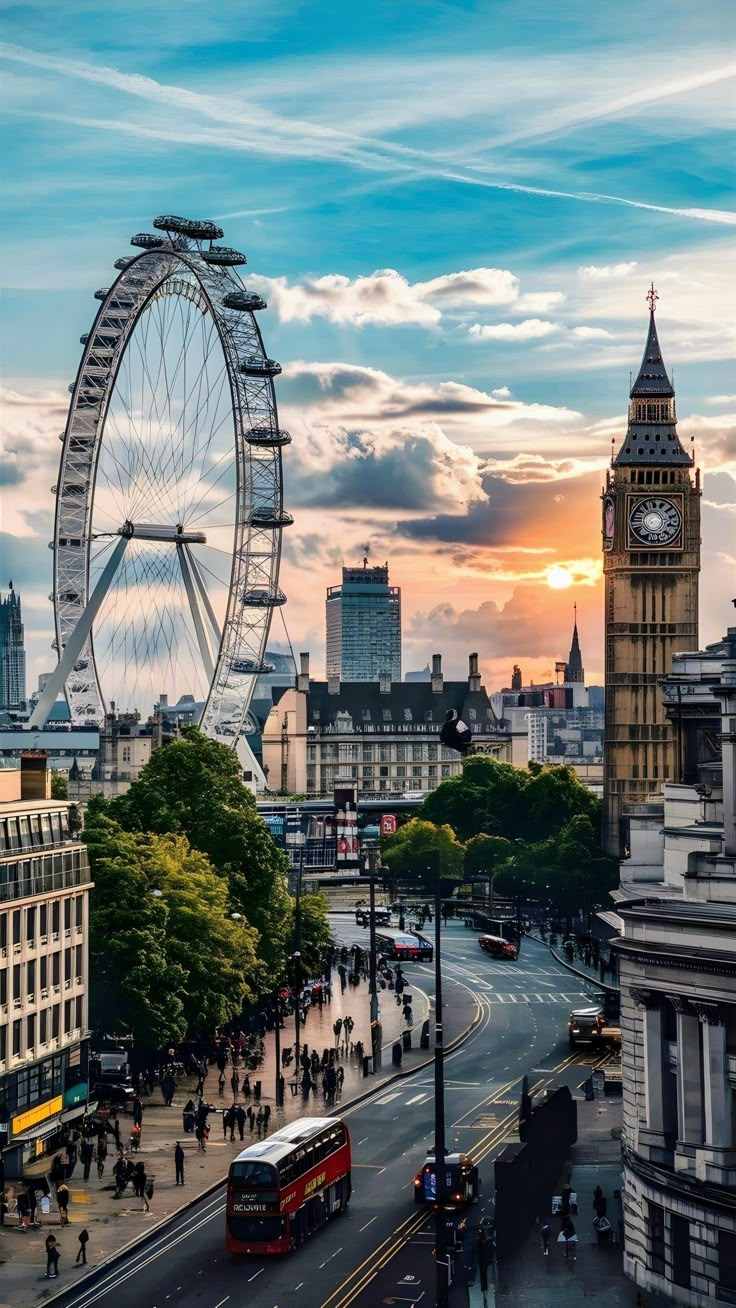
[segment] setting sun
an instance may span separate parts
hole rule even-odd
[[[569,569],[559,565],[554,565],[548,569],[546,578],[549,586],[554,589],[562,589],[570,587],[573,583],[573,577]]]

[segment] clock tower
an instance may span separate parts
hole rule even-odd
[[[663,363],[655,321],[657,295],[653,284],[647,296],[650,312],[648,335],[641,367],[631,391],[626,436],[607,473],[603,501],[602,540],[605,589],[605,720],[603,846],[611,856],[622,857],[629,842],[623,805],[646,802],[678,775],[674,734],[663,708],[660,680],[670,672],[674,652],[698,648],[698,576],[700,568],[700,476],[677,434],[674,388]]]

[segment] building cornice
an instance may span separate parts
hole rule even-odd
[[[733,953],[726,956],[707,953],[700,947],[680,947],[664,944],[660,946],[640,945],[620,937],[610,942],[610,948],[622,958],[641,966],[666,966],[685,971],[736,977],[736,946]]]
[[[657,1164],[645,1160],[625,1145],[622,1151],[624,1167],[627,1168],[643,1181],[691,1203],[697,1203],[719,1214],[726,1214],[732,1218],[736,1212],[736,1193],[728,1187],[720,1187],[710,1182],[703,1182]]]

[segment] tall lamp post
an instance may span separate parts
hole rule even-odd
[[[449,1289],[449,1262],[447,1253],[445,1208],[447,1197],[445,1154],[444,1056],[441,951],[441,890],[440,881],[441,869],[439,853],[435,851],[430,857],[429,871],[430,889],[434,891],[435,938],[434,950],[435,968],[435,1041],[434,1064],[435,1116],[435,1166],[436,1188],[435,1239],[436,1296],[436,1308],[447,1308]]]

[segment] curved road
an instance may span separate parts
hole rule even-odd
[[[233,1259],[224,1251],[224,1187],[196,1203],[158,1234],[142,1242],[111,1269],[94,1273],[78,1288],[54,1299],[59,1308],[90,1308],[114,1301],[116,1308],[165,1308],[167,1302],[185,1308],[239,1308],[243,1305],[310,1308],[369,1308],[390,1292],[411,1303],[424,1298],[420,1276],[406,1268],[427,1266],[426,1213],[413,1204],[413,1178],[433,1141],[433,1073],[428,1067],[378,1090],[363,1103],[342,1109],[353,1143],[353,1195],[349,1211],[322,1229],[294,1254],[274,1259]],[[581,1060],[569,1058],[565,1028],[570,1007],[583,998],[582,984],[556,964],[545,947],[526,939],[518,963],[496,962],[479,951],[474,934],[453,923],[443,933],[443,977],[445,1005],[454,1005],[461,993],[470,1013],[477,1003],[481,1019],[461,1047],[446,1057],[446,1137],[448,1149],[463,1149],[479,1161],[485,1194],[492,1192],[492,1162],[516,1119],[520,1078],[528,1073],[532,1087],[563,1079],[576,1085],[582,1078]],[[419,964],[406,969],[407,980],[433,994],[433,968]],[[339,928],[347,941],[367,938],[353,927]]]

